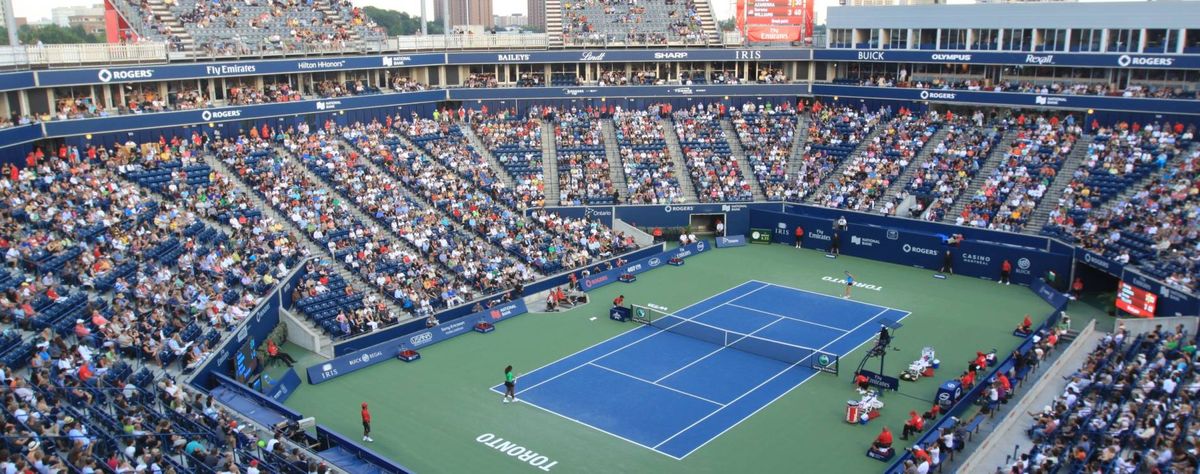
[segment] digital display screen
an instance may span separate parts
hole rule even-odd
[[[1126,282],[1121,281],[1118,288],[1118,292],[1116,300],[1116,307],[1121,310],[1134,316],[1146,318],[1153,317],[1155,313],[1157,300],[1157,295],[1146,290],[1134,286]]]
[[[242,383],[247,383],[256,370],[258,362],[256,356],[256,350],[257,346],[256,341],[250,339],[247,343],[243,344],[234,358],[234,370],[235,380]]]

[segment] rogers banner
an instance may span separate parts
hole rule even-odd
[[[738,27],[748,42],[787,42],[806,41],[811,38],[813,26],[813,0],[738,0],[736,6]]]

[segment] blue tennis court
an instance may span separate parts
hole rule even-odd
[[[827,353],[841,357],[874,338],[882,320],[900,321],[909,312],[758,281],[749,281],[676,311],[652,324],[638,327],[523,375],[518,381],[517,396],[524,403],[680,460],[819,373],[812,363],[815,354]],[[503,385],[491,389],[503,394]]]

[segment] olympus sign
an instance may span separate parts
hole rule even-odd
[[[969,62],[972,58],[972,54],[955,54],[935,53],[930,55],[930,59],[936,61],[946,61]]]
[[[150,69],[120,70],[114,71],[107,69],[101,69],[98,73],[98,79],[102,82],[109,82],[113,80],[123,81],[141,79],[153,79],[154,71]]]
[[[918,253],[928,255],[935,256],[939,255],[936,250],[924,248],[913,246],[909,244],[903,244],[902,250],[906,253]]]

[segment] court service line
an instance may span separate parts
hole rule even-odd
[[[852,299],[848,300],[843,298],[827,294],[809,290],[783,285],[751,279],[751,282],[763,283],[769,286],[773,286],[801,292],[820,296],[838,301],[853,301],[857,303],[877,308],[901,311],[897,309],[862,301]]]
[[[716,354],[729,347],[729,343],[727,339],[725,344],[713,351],[659,378],[656,383],[666,379]],[[737,341],[740,341],[761,330],[783,320],[783,318],[777,318],[777,319],[753,331],[749,334],[743,335],[737,334],[741,336]],[[728,334],[727,332],[726,337],[728,339]]]
[[[692,428],[748,395],[756,391],[770,382],[804,362],[813,356],[810,355],[787,367],[728,403],[725,407],[720,408],[716,410],[659,443],[655,445],[655,449],[659,447]],[[884,309],[875,315],[865,320],[856,327],[834,339],[813,353],[822,352],[833,344],[862,327],[881,315],[886,313],[889,309]],[[763,408],[770,405],[774,400],[770,401],[772,402],[762,406],[717,435],[709,439],[710,441],[753,415]],[[794,387],[783,394],[795,389]],[[808,381],[807,377],[804,381]]]
[[[727,303],[728,306],[732,306],[743,309],[757,312],[785,319],[787,319],[806,324],[808,324],[842,332],[848,332],[847,330],[840,328],[810,321],[803,319],[792,317],[754,308],[731,303]]]
[[[603,365],[597,364],[593,362],[590,362],[585,365],[589,365],[645,383],[649,384],[700,400],[723,407],[726,406],[722,403],[718,402],[684,391],[660,384],[655,381],[652,381],[616,370]]]
[[[815,372],[798,384],[780,394],[768,402],[707,440],[686,453],[680,458],[685,458],[689,455],[698,450],[740,424],[746,420],[751,418],[759,412],[793,391],[818,374],[819,373]],[[860,328],[869,322],[882,315],[886,314],[888,310],[884,310],[859,325]],[[856,348],[843,354],[838,354],[839,357],[853,352],[867,342],[872,340],[869,336],[864,342],[859,344]],[[836,342],[836,340],[830,343]]]
[[[668,331],[658,329],[651,334],[647,335],[627,344],[596,357],[588,361],[538,383],[517,392],[522,393],[574,371],[590,363],[632,346],[645,340]],[[538,368],[529,373],[541,370],[549,366],[584,352],[611,340],[632,332],[643,328],[640,326],[624,332],[606,340]],[[699,301],[683,308],[675,312],[676,314],[704,302],[740,287],[746,283],[744,283]],[[721,307],[723,305],[717,305],[687,319],[689,321]],[[765,285],[754,289],[746,294],[753,293],[768,287],[770,285]]]

